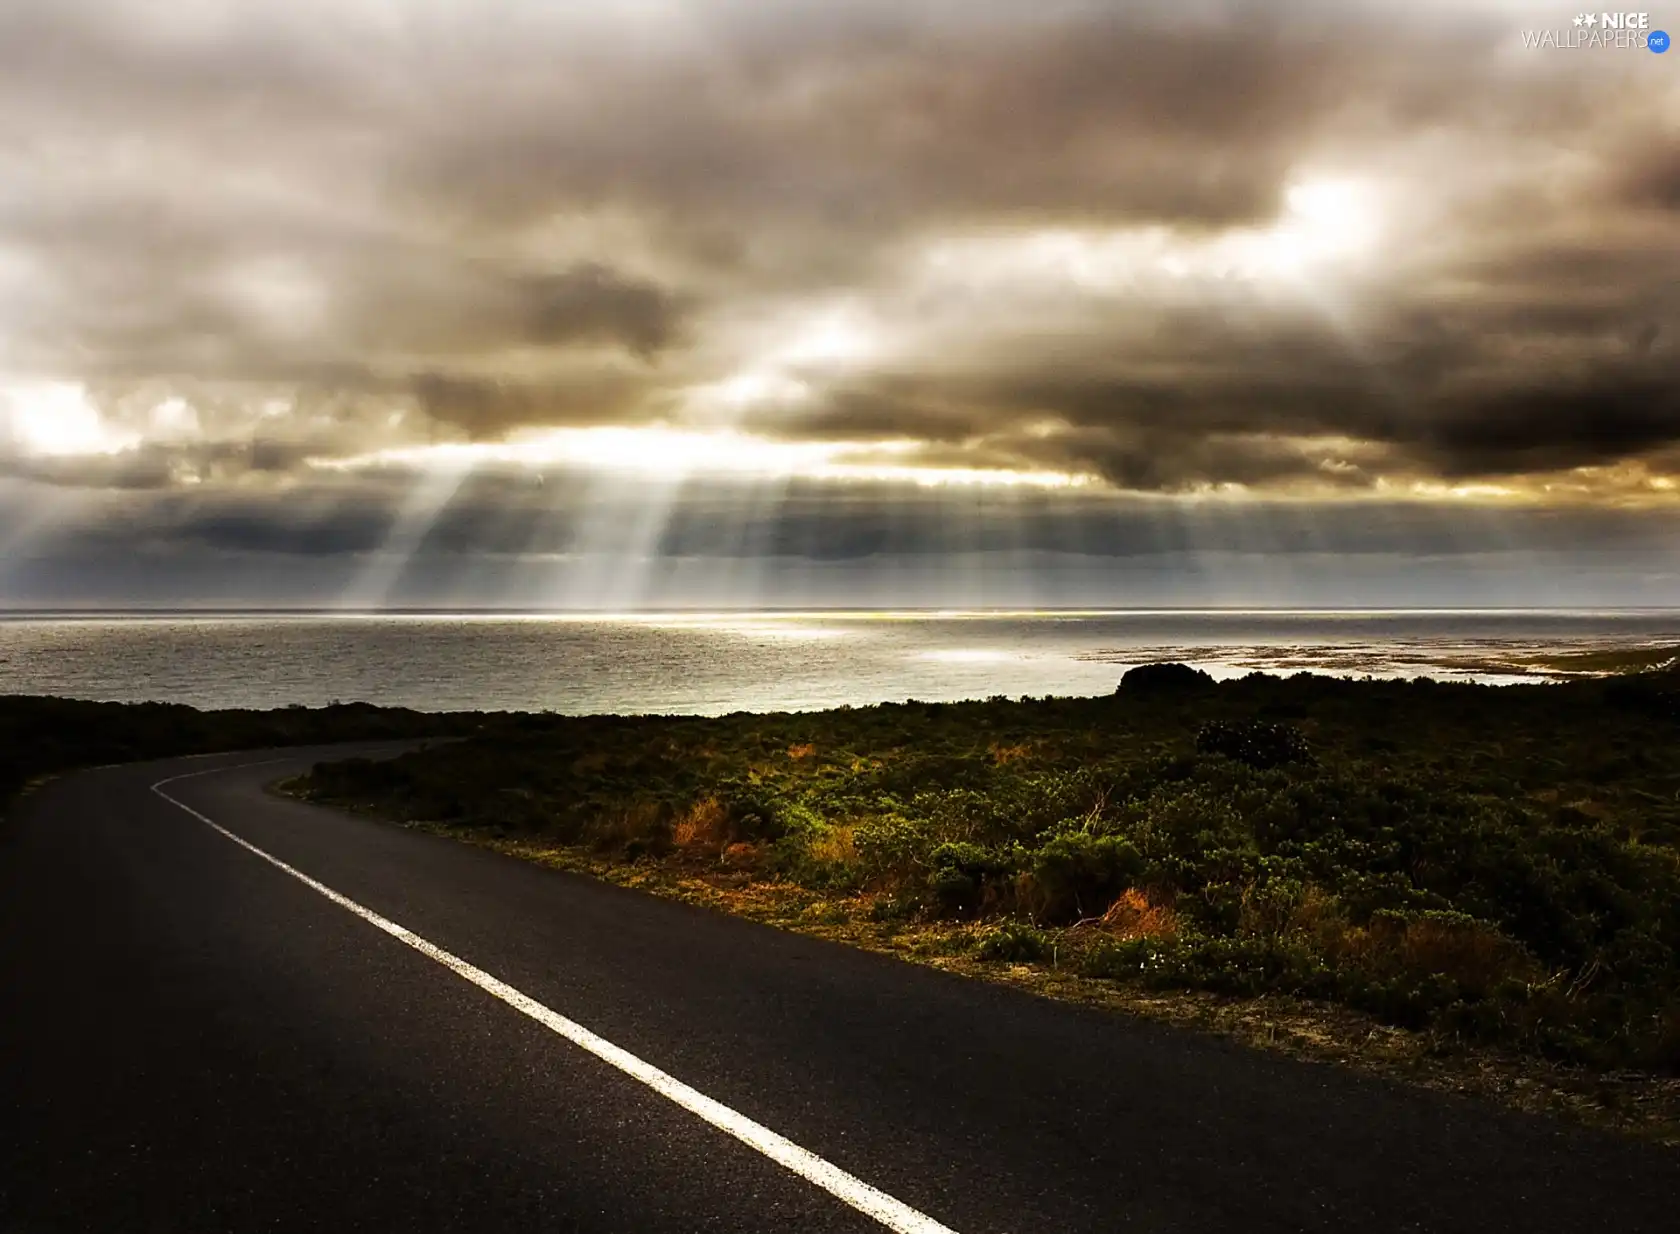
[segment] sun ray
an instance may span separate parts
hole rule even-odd
[[[368,611],[386,607],[393,591],[443,512],[451,503],[475,467],[470,457],[455,456],[442,459],[438,465],[423,470],[416,476],[383,541],[339,600],[338,608],[352,611]]]

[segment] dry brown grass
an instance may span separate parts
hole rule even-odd
[[[853,826],[840,824],[829,828],[810,842],[808,852],[813,859],[822,862],[848,865],[855,864],[859,857],[855,842],[855,834]]]
[[[1135,887],[1127,890],[1098,920],[1102,928],[1117,937],[1129,939],[1145,937],[1165,939],[1176,937],[1179,927],[1177,916],[1172,907],[1153,898],[1145,891]]]
[[[680,849],[721,846],[728,839],[728,818],[726,809],[717,797],[708,795],[695,801],[674,820],[672,827],[672,841]]]
[[[1453,981],[1466,991],[1484,994],[1506,978],[1530,979],[1538,975],[1538,966],[1519,945],[1480,922],[1425,919],[1406,922],[1374,921],[1369,927],[1344,929],[1339,938],[1327,940],[1326,953],[1377,973],[1438,974]]]
[[[1441,973],[1454,980],[1464,989],[1485,993],[1505,977],[1518,975],[1531,966],[1519,947],[1507,939],[1478,923],[1462,925],[1420,920],[1409,923],[1399,943],[1399,959],[1405,968],[1416,973]]]
[[[1259,895],[1252,886],[1244,893],[1239,924],[1240,932],[1251,935],[1302,935],[1316,940],[1325,954],[1339,954],[1345,950],[1349,928],[1344,909],[1333,895],[1316,886],[1308,885],[1299,899],[1282,901]]]
[[[992,743],[988,749],[996,765],[1003,765],[1032,757],[1035,751],[1031,744],[1004,745],[997,743]]]
[[[732,869],[749,869],[756,865],[761,854],[759,846],[748,843],[733,843],[724,848],[719,861],[725,866]]]
[[[605,814],[592,829],[592,836],[595,847],[602,851],[620,850],[632,845],[655,845],[661,842],[666,834],[665,812],[659,803],[651,801],[636,801]]]
[[[800,761],[815,756],[818,748],[812,743],[801,743],[788,746],[787,755],[791,760]]]
[[[1293,932],[1302,933],[1322,941],[1343,937],[1349,927],[1345,908],[1332,894],[1316,886],[1308,886],[1301,900],[1294,905],[1289,916],[1288,927]]]

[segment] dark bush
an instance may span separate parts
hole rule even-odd
[[[81,767],[210,752],[372,739],[425,737],[472,733],[482,727],[482,717],[469,715],[439,716],[361,704],[335,705],[323,708],[294,707],[273,711],[201,711],[184,705],[97,703],[66,699],[11,696],[0,698],[0,812],[33,778]],[[372,763],[344,780],[359,785],[386,774]]]
[[[1263,770],[1291,763],[1311,763],[1314,757],[1304,736],[1295,726],[1258,721],[1242,722],[1214,721],[1201,726],[1196,735],[1196,748],[1199,753],[1221,755]]]
[[[1638,676],[1613,680],[1605,686],[1603,696],[1607,705],[1618,709],[1665,720],[1680,720],[1680,682],[1671,674],[1642,674]]]
[[[972,912],[980,907],[988,889],[993,889],[1013,875],[1016,863],[1012,854],[988,846],[959,842],[942,844],[930,854],[929,860],[932,870],[928,877],[928,886],[943,909],[953,912]]]
[[[1122,677],[1118,690],[1127,694],[1148,695],[1173,695],[1201,693],[1215,686],[1213,678],[1206,672],[1181,663],[1170,662],[1144,665],[1129,669]]]
[[[1074,831],[1054,836],[1033,854],[1031,871],[1039,898],[1038,913],[1048,921],[1069,920],[1102,913],[1143,873],[1145,862],[1136,846],[1122,837]]]

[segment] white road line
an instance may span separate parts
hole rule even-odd
[[[615,1045],[473,965],[312,878],[232,832],[166,792],[163,786],[194,778],[290,760],[283,758],[168,777],[152,785],[151,791],[235,843],[384,932],[450,970],[584,1050],[626,1074],[898,1234],[956,1234],[951,1229]]]

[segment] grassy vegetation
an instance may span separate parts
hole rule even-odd
[[[1617,647],[1575,651],[1561,651],[1520,657],[1519,662],[1529,669],[1559,673],[1586,674],[1638,673],[1670,669],[1676,666],[1677,654],[1675,647]]]
[[[0,698],[0,808],[34,779],[76,768],[219,751],[339,741],[439,735],[476,730],[480,717],[440,717],[360,705],[342,705],[319,709],[205,712],[186,706],[158,704],[109,704],[49,698],[13,696]]]
[[[853,920],[979,961],[1042,967],[1104,985],[1307,997],[1426,1033],[1444,1045],[1483,1046],[1602,1069],[1680,1073],[1680,676],[1654,673],[1611,681],[1510,687],[1255,676],[1217,685],[1186,668],[1133,670],[1114,697],[894,705],[819,713],[715,718],[510,716],[490,735],[389,763],[358,761],[318,767],[302,787],[310,796],[533,851],[567,851],[590,863],[703,878],[724,897],[787,891],[823,920]]]

